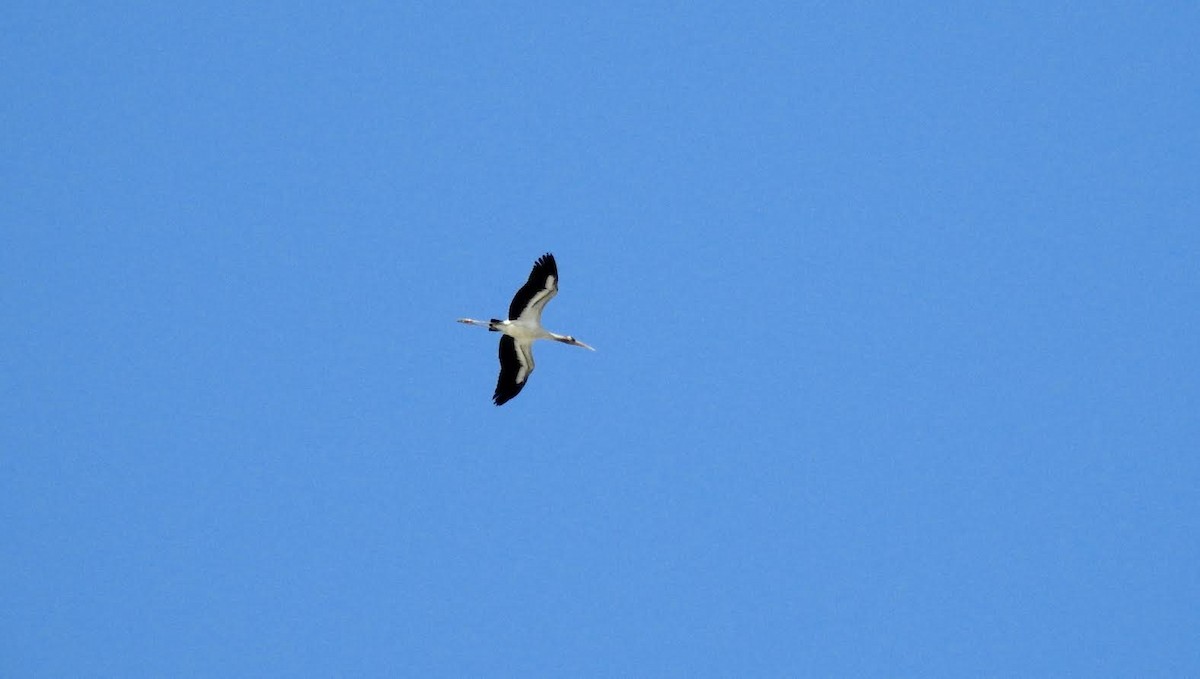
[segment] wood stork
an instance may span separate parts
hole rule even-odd
[[[507,321],[493,318],[486,322],[467,318],[457,319],[461,323],[481,326],[503,333],[499,345],[500,371],[493,399],[497,406],[502,405],[519,394],[535,366],[532,351],[533,341],[541,339],[549,339],[594,351],[592,347],[568,335],[562,335],[547,331],[541,324],[542,310],[558,291],[558,274],[555,259],[551,253],[546,253],[535,262],[527,282],[516,292],[510,304]]]

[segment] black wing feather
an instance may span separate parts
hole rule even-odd
[[[507,335],[500,337],[499,348],[500,371],[493,399],[496,406],[502,405],[519,394],[528,378],[526,373],[526,379],[518,382],[517,379],[522,367],[514,339]]]
[[[558,273],[555,259],[551,253],[546,253],[535,262],[528,280],[515,294],[510,305],[508,315],[508,319],[517,319],[533,297],[548,287],[548,277],[552,276],[558,281]]]

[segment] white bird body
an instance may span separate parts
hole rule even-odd
[[[537,322],[531,322],[527,320],[518,319],[516,320],[503,320],[496,324],[500,332],[517,340],[531,342],[538,339],[552,339],[562,336],[549,332]]]
[[[550,332],[541,325],[541,315],[545,306],[557,293],[558,276],[556,263],[552,254],[548,253],[537,260],[526,283],[514,296],[509,309],[509,320],[493,319],[487,322],[465,318],[457,320],[461,323],[481,326],[503,334],[500,344],[499,357],[501,369],[493,399],[496,405],[502,405],[520,392],[535,367],[532,352],[533,341],[547,339],[585,348],[594,351],[592,347],[569,336]]]

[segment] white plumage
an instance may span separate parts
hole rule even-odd
[[[496,405],[502,405],[517,395],[524,386],[535,365],[532,353],[532,342],[541,339],[548,339],[593,350],[593,348],[571,336],[557,334],[546,330],[541,324],[541,315],[547,303],[558,293],[558,272],[553,254],[547,253],[535,262],[528,280],[515,294],[509,307],[508,320],[492,319],[486,322],[465,318],[457,320],[461,323],[482,326],[502,333],[499,349],[500,372],[493,400]]]

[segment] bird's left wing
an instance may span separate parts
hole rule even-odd
[[[508,335],[500,337],[499,348],[500,371],[493,399],[497,406],[502,405],[519,394],[534,369],[534,362],[531,349],[531,341],[518,342]]]

